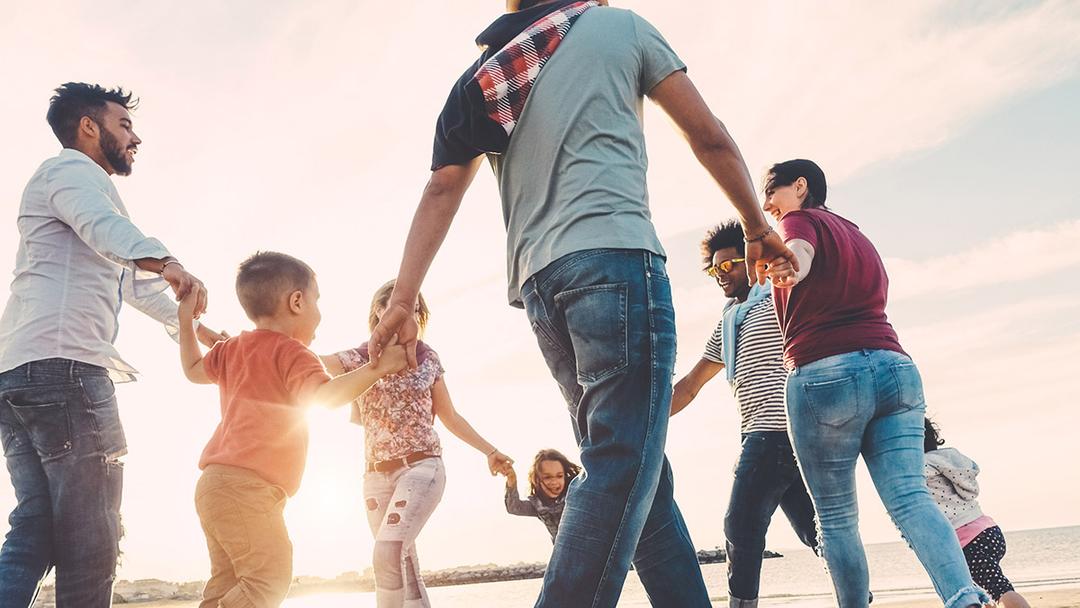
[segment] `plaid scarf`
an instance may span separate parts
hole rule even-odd
[[[475,109],[482,109],[486,119],[498,124],[509,138],[523,111],[527,98],[541,71],[579,16],[589,9],[600,5],[595,0],[588,0],[571,4],[546,15],[528,27],[482,64],[466,88],[467,94],[474,98],[482,96],[482,100],[476,99]],[[505,147],[500,150],[486,150],[497,153],[505,152]]]

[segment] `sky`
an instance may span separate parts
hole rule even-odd
[[[980,463],[983,508],[1006,530],[1079,524],[1080,487],[1063,479],[1079,455],[1074,436],[1080,402],[1072,381],[1080,346],[1080,195],[1073,183],[1080,136],[1080,3],[1061,1],[860,3],[662,3],[615,1],[652,21],[689,66],[689,75],[736,139],[755,178],[774,162],[801,156],[819,161],[830,180],[830,206],[860,225],[884,256],[891,280],[889,317],[922,371],[929,408],[948,442]],[[144,141],[131,176],[114,179],[137,225],[166,244],[211,290],[207,324],[235,333],[250,326],[231,291],[237,263],[258,249],[282,250],[310,262],[319,275],[324,319],[312,349],[326,354],[366,341],[368,304],[374,289],[396,274],[408,225],[427,176],[434,122],[451,84],[477,54],[471,39],[502,11],[502,2],[211,1],[141,3],[15,3],[0,21],[0,74],[8,87],[0,102],[9,143],[0,147],[0,211],[9,215],[0,227],[0,267],[12,268],[18,240],[14,221],[23,187],[38,164],[59,149],[43,118],[52,88],[69,79],[123,85],[141,97],[134,128]],[[493,177],[485,167],[475,181],[423,288],[433,313],[426,340],[441,354],[454,404],[482,434],[525,467],[540,447],[577,453],[564,403],[543,362],[523,312],[505,305],[504,230]],[[199,454],[218,420],[217,390],[184,381],[176,347],[155,323],[131,309],[122,311],[119,349],[143,374],[117,391],[130,448],[126,459],[121,578],[204,579],[209,566],[192,498]],[[696,363],[723,307],[722,293],[700,270],[697,245],[707,227],[735,214],[661,111],[646,104],[650,197],[655,223],[669,255],[679,335],[677,377]],[[304,486],[286,509],[298,574],[329,576],[369,567],[372,543],[362,505],[363,429],[348,423],[345,410],[312,411],[312,441]],[[444,498],[417,543],[424,568],[546,560],[551,544],[541,522],[505,514],[501,480],[489,477],[484,457],[441,429],[449,478]],[[668,442],[679,502],[698,548],[723,545],[723,518],[739,443],[737,409],[720,375],[670,427]],[[900,540],[862,467],[857,480],[864,542]],[[781,515],[769,531],[769,549],[793,549],[799,543]],[[15,504],[9,484],[0,482],[0,513]]]

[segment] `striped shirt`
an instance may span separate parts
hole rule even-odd
[[[776,316],[772,295],[759,301],[747,314],[737,334],[735,373],[733,390],[739,406],[742,433],[761,431],[787,431],[787,420],[785,410],[785,384],[788,373],[783,364],[783,339]],[[703,358],[716,363],[722,363],[722,330],[723,320],[721,319],[707,345]]]

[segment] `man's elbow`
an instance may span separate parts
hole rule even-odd
[[[698,155],[714,155],[731,154],[734,150],[733,141],[724,126],[718,119],[714,119],[715,124],[695,131],[690,137],[691,146]]]

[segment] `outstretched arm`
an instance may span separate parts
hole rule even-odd
[[[477,432],[466,419],[459,414],[454,407],[445,382],[443,378],[439,378],[432,387],[431,391],[433,408],[434,412],[451,433],[475,449],[486,455],[490,472],[493,476],[499,473],[505,474],[514,461],[500,452]]]
[[[746,247],[747,271],[751,281],[763,283],[766,277],[765,271],[769,264],[787,260],[797,269],[797,263],[792,253],[770,227],[758,203],[753,183],[740,151],[721,121],[715,117],[686,73],[680,70],[674,72],[657,84],[648,94],[671,118],[688,142],[695,155],[728,197],[738,214],[745,233],[750,240]]]
[[[178,307],[180,357],[183,371],[188,380],[197,384],[209,384],[213,382],[206,372],[203,362],[203,356],[199,343],[194,325],[194,312],[201,298],[201,285],[195,285],[187,294]]]
[[[447,165],[433,172],[423,192],[408,235],[396,284],[387,307],[369,341],[369,354],[372,361],[377,362],[384,348],[396,333],[398,342],[406,347],[410,367],[417,367],[416,346],[418,332],[414,312],[417,298],[424,278],[447,233],[464,195],[476,174],[483,157],[477,157],[465,165]]]
[[[670,415],[674,415],[683,410],[695,398],[702,387],[724,368],[724,364],[711,361],[702,357],[690,372],[676,383],[673,390]]]
[[[504,502],[507,512],[512,515],[537,517],[538,515],[535,507],[531,502],[521,499],[518,491],[516,475],[513,469],[509,468],[506,478],[506,487],[505,491]]]

